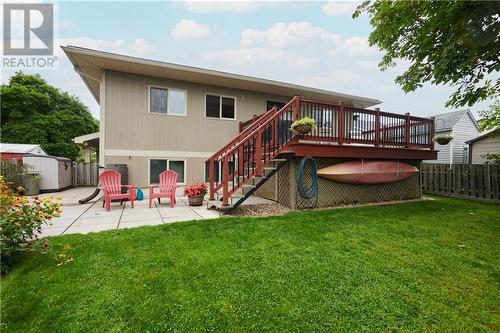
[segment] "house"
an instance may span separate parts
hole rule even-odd
[[[278,184],[278,179],[285,179],[285,174],[295,172],[296,160],[308,155],[321,159],[343,159],[376,158],[404,160],[417,165],[421,160],[436,158],[432,143],[433,124],[430,119],[366,109],[379,104],[380,100],[270,80],[128,56],[73,46],[63,46],[63,50],[100,106],[100,132],[74,139],[83,146],[95,146],[98,151],[98,162],[101,167],[116,164],[127,165],[129,183],[139,186],[158,183],[158,175],[166,169],[177,171],[180,185],[205,179],[209,184],[211,200],[220,195],[224,206],[238,198],[238,203],[265,185],[277,201],[293,201]],[[307,136],[299,137],[289,130],[292,121],[307,116],[317,119],[318,128]],[[410,191],[412,198],[420,194],[418,183],[411,191],[388,189],[388,198],[404,198]],[[292,195],[295,184],[289,184],[287,194]],[[355,189],[352,201],[361,202]],[[418,177],[412,177],[412,187],[418,182]],[[412,135],[417,127],[421,131],[419,136]],[[370,199],[378,192],[371,189],[371,196],[364,196]],[[279,191],[284,197],[278,198]]]
[[[446,145],[440,145],[436,144],[436,150],[438,150],[438,156],[437,160],[427,161],[425,162],[433,163],[456,164],[463,164],[468,162],[468,146],[466,142],[478,136],[480,132],[478,124],[470,110],[467,109],[435,115],[435,135],[451,135],[455,138],[451,142]]]
[[[482,164],[486,162],[484,155],[489,153],[493,153],[500,154],[500,135],[493,130],[491,130],[465,142],[469,145],[469,163],[474,164]]]
[[[2,159],[15,160],[22,160],[24,156],[29,154],[42,155],[48,155],[43,149],[40,145],[34,144],[24,144],[4,143],[0,143],[0,154]]]

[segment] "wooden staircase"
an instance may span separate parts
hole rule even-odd
[[[209,207],[231,210],[237,207],[251,195],[282,167],[289,161],[286,157],[289,152],[285,149],[294,138],[289,129],[292,122],[297,119],[300,105],[300,100],[298,95],[279,110],[275,106],[263,116],[257,117],[232,140],[207,160],[209,167]]]
[[[289,162],[289,158],[279,158],[271,161],[271,164],[264,167],[262,176],[252,176],[249,181],[239,187],[239,190],[229,196],[229,205],[223,205],[223,195],[222,191],[215,192],[215,200],[210,200],[207,205],[209,209],[217,209],[229,213],[235,209],[264,184],[281,168],[287,165]]]

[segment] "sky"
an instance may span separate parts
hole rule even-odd
[[[86,2],[64,1],[56,3],[57,11],[55,27],[57,31],[56,45],[72,45],[175,63],[212,69],[304,85],[349,94],[374,98],[384,101],[378,106],[384,111],[425,116],[451,111],[444,106],[450,94],[455,90],[451,87],[426,85],[415,92],[405,94],[394,81],[395,77],[403,72],[408,64],[402,61],[395,67],[382,73],[378,68],[382,53],[374,47],[369,47],[367,40],[371,30],[368,17],[364,15],[354,20],[351,16],[357,4],[353,2],[179,2],[126,2],[122,1],[104,2]],[[56,46],[58,69],[38,71],[49,83],[78,97],[90,110],[95,117],[99,118],[99,106],[60,48]],[[492,101],[485,101],[470,108],[477,117],[477,111],[486,109]],[[2,70],[2,83],[6,83],[14,71]]]

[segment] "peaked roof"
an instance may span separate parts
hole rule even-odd
[[[34,144],[22,144],[4,143],[0,143],[0,152],[3,153],[14,153],[25,154],[29,153],[41,155],[47,155],[47,153],[42,149],[40,145]]]
[[[458,122],[463,116],[467,114],[473,122],[475,126],[479,129],[477,122],[472,114],[469,109],[455,111],[439,114],[434,116],[435,118],[435,131],[438,132],[451,130]]]
[[[61,47],[72,63],[76,71],[81,77],[98,102],[100,98],[100,83],[102,72],[106,70],[130,73],[208,85],[218,86],[257,92],[271,95],[286,96],[300,95],[306,98],[332,103],[343,102],[347,105],[358,107],[368,107],[382,103],[376,99],[352,95],[326,90],[260,78],[208,69],[146,59],[69,45]]]

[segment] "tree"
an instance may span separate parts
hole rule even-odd
[[[500,25],[499,20],[500,2],[496,1],[401,1],[376,0],[362,2],[353,15],[354,19],[364,12],[368,13],[373,30],[368,38],[371,46],[375,45],[385,53],[379,65],[382,70],[395,66],[395,61],[399,59],[408,60],[411,65],[403,74],[396,77],[396,81],[406,93],[414,91],[426,82],[434,84],[448,84],[457,88],[446,103],[446,106],[470,106],[480,101],[499,96],[500,80],[498,73],[500,66],[499,58],[500,50]]]
[[[490,106],[488,110],[478,112],[481,118],[479,123],[481,131],[493,130],[493,135],[497,135],[500,134],[500,100],[496,100],[495,103]]]
[[[76,159],[79,154],[79,147],[71,140],[77,136],[92,133],[98,130],[98,122],[90,113],[85,105],[77,98],[50,85],[39,75],[29,75],[21,72],[17,72],[10,78],[9,83],[0,87],[1,97],[1,138],[2,142],[36,144],[40,144],[50,155],[61,156]]]

